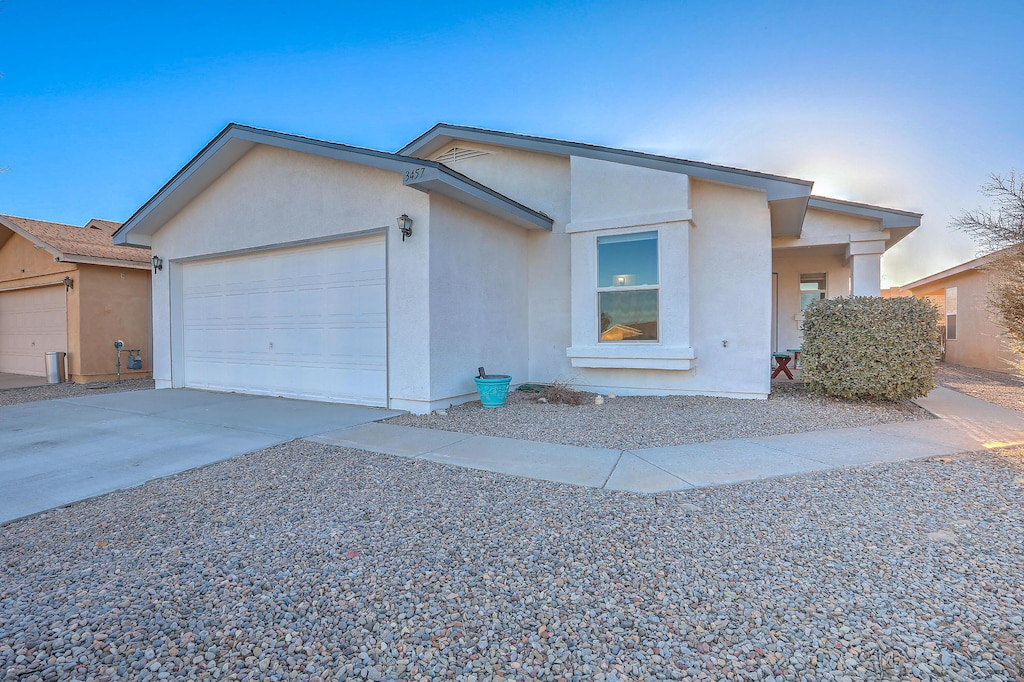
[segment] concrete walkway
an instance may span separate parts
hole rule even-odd
[[[367,423],[307,438],[313,441],[556,482],[643,493],[674,491],[841,467],[916,459],[1024,443],[1024,414],[939,387],[917,402],[940,419],[755,438],[728,440],[679,446],[626,451],[569,446],[375,423]]]
[[[914,459],[1024,443],[1024,414],[938,387],[929,396],[916,401],[940,419],[629,451],[578,447],[390,425],[376,422],[399,413],[382,409],[180,389],[141,391],[28,403],[0,408],[0,523],[298,438],[543,480],[642,493],[664,492],[857,465]]]
[[[0,408],[0,523],[211,463],[298,438],[400,414],[394,410],[182,389],[125,392],[27,403]]]

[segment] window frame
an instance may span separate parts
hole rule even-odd
[[[628,346],[643,345],[660,345],[663,339],[662,320],[663,297],[661,292],[662,282],[662,246],[661,232],[659,228],[651,229],[649,225],[644,227],[619,230],[610,230],[595,236],[594,278],[595,332],[595,340],[598,345],[620,344]],[[655,261],[657,284],[612,286],[600,287],[600,242],[601,238],[645,234],[653,234],[655,243]],[[601,293],[621,293],[631,291],[655,291],[657,302],[655,317],[656,329],[656,339],[631,340],[626,339],[612,340],[601,339]]]
[[[957,340],[958,304],[958,287],[946,287],[944,291],[944,305],[946,336],[946,340]],[[952,306],[950,306],[950,292],[952,292]],[[951,328],[952,330],[952,336],[949,334]],[[952,317],[952,325],[949,323]]]
[[[828,296],[828,272],[816,272],[814,273],[800,273],[798,285],[798,296],[800,313],[803,313],[806,309],[813,301],[806,306],[802,303],[804,294],[819,294],[818,300],[826,300]],[[807,283],[813,283],[820,280],[822,286],[814,290],[805,290],[801,287],[805,282],[805,277],[812,281]]]

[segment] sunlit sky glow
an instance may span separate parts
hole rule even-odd
[[[100,3],[0,0],[0,73],[0,212],[82,225],[92,216],[123,221],[229,121],[392,151],[440,121],[631,148],[814,180],[814,193],[925,213],[923,227],[884,257],[884,285],[901,284],[975,256],[973,243],[945,227],[958,210],[985,205],[977,190],[990,173],[1024,169],[1024,68],[1024,3],[861,2],[857,3],[519,2],[508,7],[487,3],[279,3],[259,2]]]

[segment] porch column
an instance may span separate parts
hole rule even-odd
[[[877,297],[881,295],[881,256],[885,248],[885,241],[879,239],[874,235],[851,234],[847,254],[850,263],[851,279],[851,294],[858,296],[873,296]]]

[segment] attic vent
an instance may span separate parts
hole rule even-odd
[[[436,156],[432,159],[450,166],[456,162],[489,154],[489,152],[454,146]]]

